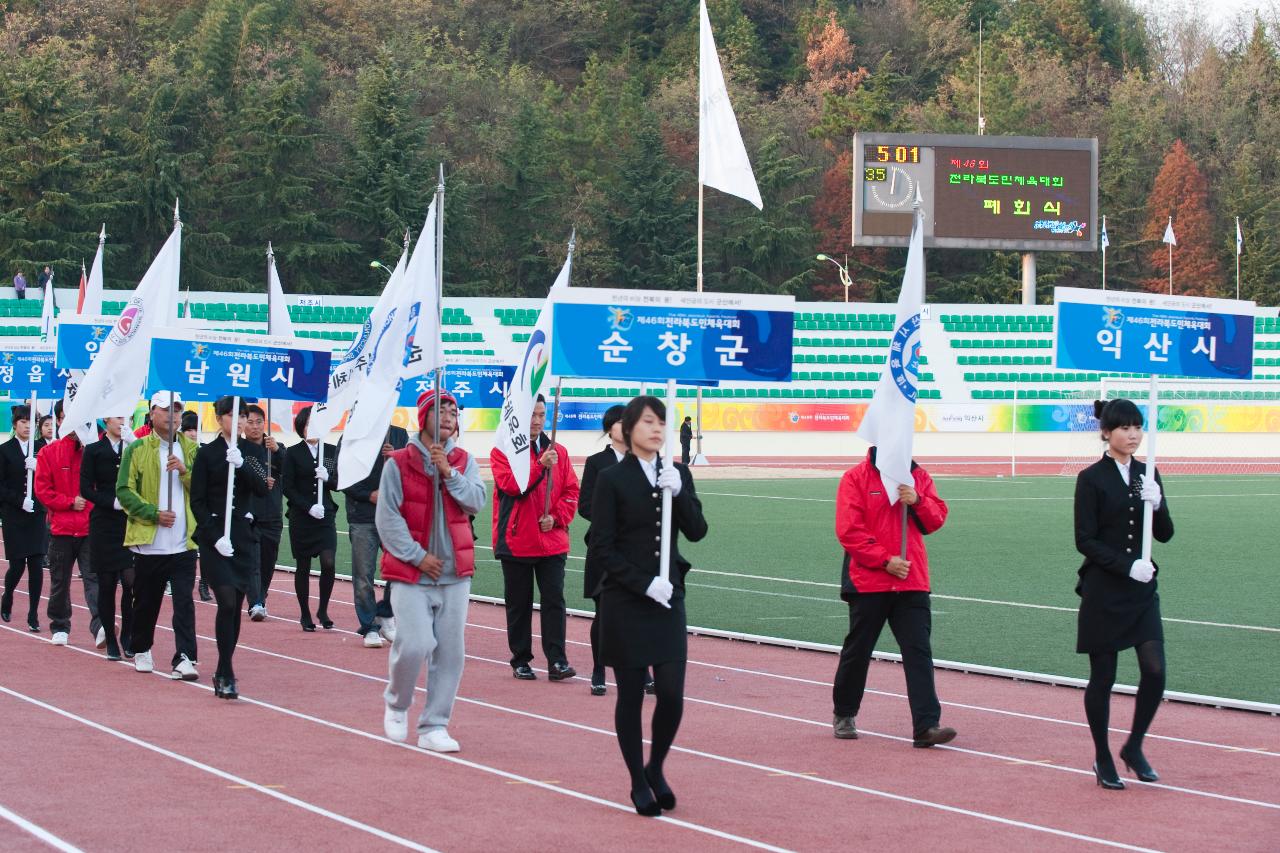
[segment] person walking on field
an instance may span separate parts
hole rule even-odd
[[[682,454],[682,464],[689,465],[691,461],[691,448],[693,437],[692,418],[689,416],[685,416],[681,424],[679,432],[679,438]]]
[[[28,405],[15,405],[11,411],[13,436],[0,447],[0,523],[3,527],[5,554],[8,566],[4,576],[3,594],[0,598],[0,620],[10,621],[15,589],[25,569],[28,580],[28,627],[31,632],[40,632],[38,613],[43,585],[43,562],[48,549],[49,536],[45,509],[35,496],[27,492],[27,471],[38,471],[37,458],[45,443],[32,433],[31,411]]]
[[[924,536],[935,532],[945,524],[949,508],[939,496],[930,475],[913,461],[911,465],[913,484],[898,486],[898,502],[892,505],[875,463],[876,447],[871,447],[863,461],[843,474],[836,497],[836,536],[845,553],[841,577],[841,597],[849,607],[849,630],[841,651],[833,687],[835,738],[857,739],[856,720],[863,699],[872,651],[887,621],[900,648],[912,719],[913,747],[925,748],[950,742],[956,735],[955,729],[940,727],[941,707],[935,691],[931,642],[930,576]],[[902,554],[903,506],[906,511],[907,553]]]
[[[390,588],[397,626],[389,658],[389,678],[385,693],[384,731],[389,739],[402,742],[408,738],[408,714],[423,664],[427,667],[427,701],[417,723],[418,747],[439,752],[457,752],[460,746],[447,732],[465,660],[464,635],[475,557],[470,518],[485,506],[486,490],[475,459],[455,443],[458,422],[456,401],[449,393],[441,393],[437,419],[434,391],[427,391],[417,401],[419,431],[404,449],[395,451],[385,460],[374,517],[384,550],[380,569]]]
[[[620,404],[609,407],[602,419],[602,431],[609,440],[609,446],[590,456],[585,461],[580,490],[578,510],[580,516],[590,522],[596,481],[602,471],[622,461],[627,451],[627,446],[622,436],[621,419],[626,407]],[[591,695],[602,696],[606,694],[605,667],[601,656],[600,637],[599,595],[603,579],[603,567],[591,560],[590,543],[591,530],[589,526],[583,540],[588,546],[588,559],[585,565],[584,578],[584,596],[594,601],[597,608],[589,632],[592,655]]]
[[[1109,748],[1110,701],[1120,651],[1135,648],[1140,675],[1131,731],[1119,754],[1123,762],[1142,782],[1156,782],[1159,777],[1141,750],[1144,738],[1163,698],[1165,683],[1164,641],[1156,579],[1159,567],[1142,556],[1144,502],[1153,506],[1153,539],[1162,543],[1170,541],[1175,531],[1158,471],[1147,472],[1145,463],[1133,457],[1142,441],[1144,420],[1140,411],[1131,400],[1096,401],[1093,411],[1101,426],[1101,438],[1108,445],[1101,459],[1078,474],[1074,502],[1075,543],[1084,560],[1078,571],[1076,591],[1080,598],[1076,652],[1089,655],[1090,673],[1084,696],[1085,711],[1095,750],[1094,772],[1098,786],[1113,790],[1124,789]]]
[[[312,407],[298,411],[294,421],[295,431],[301,439],[286,451],[283,469],[284,493],[289,505],[288,513],[291,547],[296,563],[294,586],[300,613],[300,622],[303,632],[315,632],[317,623],[312,620],[310,604],[310,571],[312,558],[318,558],[320,567],[319,600],[316,619],[326,631],[335,627],[326,610],[335,584],[336,560],[336,519],[337,505],[331,494],[337,480],[336,447],[323,442],[323,436],[309,437],[308,428]]]
[[[283,465],[284,453],[274,437],[266,433],[266,412],[258,405],[248,405],[243,432],[251,450],[267,471],[268,495],[257,497],[251,522],[259,538],[259,572],[257,578],[250,577],[248,599],[250,619],[255,622],[264,621],[268,615],[266,604],[275,570],[283,528]]]
[[[98,579],[98,615],[104,634],[107,660],[117,661],[124,657],[132,658],[133,587],[134,583],[133,553],[123,546],[126,530],[126,516],[116,494],[116,484],[124,446],[123,417],[104,418],[105,431],[103,437],[86,447],[81,464],[80,493],[92,506],[89,522],[89,544],[90,560]],[[117,586],[120,590],[120,628],[118,636],[115,623]]]
[[[546,417],[545,399],[539,394],[530,419],[531,482],[521,491],[505,454],[495,446],[490,457],[494,488],[492,527],[494,554],[502,563],[509,649],[514,678],[535,681],[536,675],[530,664],[533,658],[532,641],[533,588],[535,579],[541,596],[541,644],[548,663],[548,679],[558,681],[573,678],[577,673],[568,663],[565,649],[566,609],[564,594],[565,565],[569,550],[568,528],[578,508],[579,484],[568,453],[562,444],[553,444],[543,429]]]

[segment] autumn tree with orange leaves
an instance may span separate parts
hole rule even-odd
[[[1213,222],[1208,203],[1208,186],[1204,175],[1181,140],[1176,140],[1166,155],[1161,169],[1156,178],[1147,205],[1148,218],[1143,233],[1144,239],[1155,244],[1149,255],[1151,276],[1142,283],[1151,292],[1167,293],[1169,289],[1168,265],[1169,260],[1168,247],[1161,241],[1171,215],[1177,244],[1173,249],[1173,292],[1182,295],[1216,296],[1225,293],[1225,281],[1216,248]]]

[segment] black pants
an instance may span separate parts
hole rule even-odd
[[[887,620],[901,651],[913,726],[913,734],[918,735],[940,723],[940,704],[935,691],[930,637],[931,631],[930,595],[926,591],[857,594],[849,603],[849,632],[843,644],[833,686],[834,714],[840,717],[856,717],[864,694],[871,657],[876,642]]]
[[[131,566],[120,571],[98,571],[98,614],[102,627],[106,630],[108,651],[124,650],[132,653],[132,626],[133,620],[134,570]],[[120,589],[120,626],[118,640],[115,626],[116,606],[115,599],[118,584]]]
[[[515,667],[529,663],[533,660],[532,641],[532,622],[533,588],[536,579],[541,601],[541,644],[548,664],[567,663],[565,651],[566,613],[564,584],[566,553],[535,559],[521,560],[503,559],[504,595],[507,619],[508,641],[512,654],[511,665]]]
[[[175,667],[183,654],[193,663],[197,662],[195,615],[193,596],[196,572],[196,550],[170,555],[135,555],[134,614],[132,642],[135,654],[152,651],[156,624],[164,597],[166,583],[171,584],[172,622],[175,638],[175,652],[171,661]]]
[[[42,595],[44,575],[42,554],[36,554],[10,561],[4,577],[3,597],[0,601],[0,610],[7,614],[11,612],[14,591],[25,569],[28,577],[28,621],[30,625],[38,625],[38,611]]]
[[[95,637],[101,625],[98,610],[98,580],[90,562],[88,537],[56,535],[51,537],[49,551],[50,596],[47,611],[51,632],[70,632],[72,613],[71,595],[72,565],[76,564],[79,569],[84,589],[85,601],[90,613],[90,635]]]
[[[258,573],[250,575],[249,587],[247,598],[248,606],[261,605],[265,606],[266,601],[274,575],[280,547],[281,533],[280,526],[260,525],[259,554],[260,563]]]
[[[691,459],[691,443],[682,441],[681,443],[682,463],[689,466]]]

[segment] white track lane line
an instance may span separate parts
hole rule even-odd
[[[1049,496],[1010,496],[994,497],[950,497],[945,499],[948,504],[958,502],[981,502],[985,503],[1043,501],[1074,501],[1073,495]],[[816,498],[738,493],[727,493],[699,490],[698,495],[704,495],[800,502],[836,503],[836,499]],[[1188,499],[1211,498],[1215,499],[1232,498],[1280,497],[1280,493],[1213,493],[1209,494],[1175,494],[1178,500]]]
[[[19,815],[0,804],[0,817],[8,821],[51,847],[64,853],[83,853],[80,849],[53,834],[47,830]]]
[[[374,836],[380,839],[420,853],[438,853],[434,849],[420,844],[300,799],[263,786],[249,780],[115,729],[4,686],[0,684],[0,692],[100,732],[225,780],[273,798],[311,813]]]
[[[410,750],[415,753],[498,776],[507,780],[535,787],[627,813],[634,813],[633,805],[614,802],[588,794],[447,754],[438,753],[391,741],[382,736],[270,703],[242,696],[236,701],[253,705],[387,745]],[[247,781],[145,742],[11,690],[0,684],[0,692],[6,693],[144,747],[221,775],[253,789],[293,803],[381,836],[423,853],[438,853],[431,849],[335,814]],[[793,853],[790,850],[695,823],[664,815],[655,819],[675,826],[771,853]],[[236,648],[362,678],[384,684],[387,680],[315,662],[241,645]],[[21,630],[0,625],[4,630],[48,644],[48,640]],[[184,685],[212,693],[212,688],[196,682],[177,682]],[[97,652],[68,645],[72,651],[100,658]],[[172,679],[158,671],[153,674],[166,680]],[[425,688],[417,687],[416,692],[425,694]],[[132,665],[121,660],[120,665]],[[199,635],[204,640],[213,639]]]

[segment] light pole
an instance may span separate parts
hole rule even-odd
[[[390,270],[378,260],[374,260],[369,263],[370,268],[381,270],[389,276],[391,275],[391,270]]]
[[[816,256],[816,259],[820,261],[828,261],[836,265],[839,271],[840,278],[845,290],[845,302],[849,303],[849,292],[852,282],[846,266],[835,259],[823,253]]]

